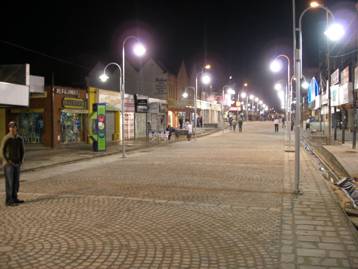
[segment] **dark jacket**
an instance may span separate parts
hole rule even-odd
[[[13,135],[9,133],[3,138],[1,146],[1,158],[3,159],[4,165],[8,163],[20,164],[23,162],[24,154],[24,146],[22,138],[18,135],[14,136]]]

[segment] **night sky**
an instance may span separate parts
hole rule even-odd
[[[46,85],[51,83],[51,73],[54,73],[55,84],[78,86],[83,85],[85,76],[96,63],[120,59],[122,38],[128,34],[138,34],[149,46],[148,53],[167,67],[169,72],[176,73],[183,59],[189,69],[195,64],[199,67],[206,62],[212,64],[215,78],[214,86],[219,89],[226,83],[230,74],[238,86],[245,81],[249,82],[251,92],[258,95],[272,105],[277,104],[277,98],[273,93],[272,86],[276,79],[285,78],[284,71],[281,75],[272,75],[267,68],[271,58],[280,53],[292,54],[292,17],[291,0],[251,1],[134,1],[97,1],[92,3],[76,1],[47,1],[47,4],[31,1],[2,4],[0,21],[1,25],[0,64],[31,63],[31,74],[46,76]],[[304,63],[306,67],[316,67],[318,62],[319,49],[322,45],[322,29],[325,18],[324,13],[315,11],[305,17],[304,24]],[[340,1],[326,1],[326,5],[334,11],[347,9],[355,15],[354,0]],[[308,1],[296,0],[297,14],[308,5]],[[15,46],[20,46],[57,58],[53,59]]]

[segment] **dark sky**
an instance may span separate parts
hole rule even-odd
[[[210,1],[96,1],[92,3],[76,1],[47,1],[47,4],[31,1],[2,4],[0,21],[1,25],[0,63],[5,64],[30,62],[33,75],[46,75],[46,84],[50,83],[50,74],[54,71],[56,84],[75,85],[83,85],[85,75],[94,64],[99,61],[120,60],[121,40],[126,34],[139,34],[149,46],[149,54],[163,63],[172,72],[176,72],[181,61],[185,61],[189,68],[194,64],[199,66],[207,62],[212,64],[216,88],[221,88],[227,81],[228,76],[232,75],[238,86],[245,81],[249,83],[251,91],[273,105],[278,101],[272,89],[273,81],[285,77],[283,72],[282,77],[269,73],[268,66],[271,58],[280,53],[292,54],[292,13],[290,0]],[[319,42],[317,37],[325,17],[323,12],[314,12],[304,20],[304,62],[306,66],[317,66]],[[355,0],[339,1],[325,1],[332,10],[347,8],[353,9]],[[56,60],[10,45],[4,41],[10,42],[57,58]],[[308,5],[308,1],[296,0],[297,14]]]

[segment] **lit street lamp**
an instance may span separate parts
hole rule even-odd
[[[298,28],[294,31],[298,31],[298,39],[299,37],[298,47],[295,52],[296,57],[295,76],[297,78],[298,84],[296,81],[296,102],[295,125],[295,189],[294,191],[297,195],[301,192],[299,188],[300,180],[300,138],[301,104],[301,83],[299,83],[303,77],[302,74],[302,20],[304,15],[311,9],[320,8],[324,10],[334,19],[334,15],[331,10],[324,6],[316,2],[312,2],[310,6],[303,11],[299,17]],[[344,28],[332,25],[325,32],[326,36],[331,40],[336,41],[344,35]],[[331,138],[331,99],[329,87],[328,88],[328,120],[329,128],[328,132],[329,140],[329,145]],[[295,34],[294,36],[294,45],[295,43]],[[328,68],[329,71],[329,65]]]
[[[229,96],[230,94],[230,102],[231,100],[231,95],[235,94],[235,90],[230,86],[228,85],[224,85],[222,89],[222,97],[221,108],[222,112],[223,128],[223,132],[225,128],[224,127],[224,106],[225,94],[225,90],[226,88],[226,92]]]
[[[287,55],[283,54],[279,54],[281,55],[276,56],[274,60],[271,62],[270,67],[271,71],[275,73],[280,72],[282,68],[282,62],[278,59],[283,58],[287,61],[287,85],[285,93],[285,108],[287,124],[286,133],[288,137],[288,147],[287,151],[290,151],[291,143],[291,132],[288,128],[291,124],[291,111],[292,91],[292,82],[290,78],[291,77],[290,68],[290,59]],[[287,93],[290,92],[289,94]]]
[[[122,143],[122,158],[125,158],[126,156],[125,152],[124,133],[124,121],[123,123],[124,115],[124,95],[123,90],[122,77],[123,73],[121,67],[118,63],[114,62],[110,62],[112,63],[108,63],[105,67],[102,74],[99,77],[99,78],[102,82],[106,82],[109,78],[109,77],[106,73],[108,67],[111,66],[116,66],[119,70],[119,89],[121,93],[122,97],[122,109],[121,113],[122,119],[121,118],[122,129],[121,133]]]
[[[121,134],[122,142],[122,148],[123,146],[122,153],[123,157],[125,157],[125,138],[124,133],[125,129],[124,124],[124,118],[125,108],[124,101],[126,88],[125,90],[125,48],[126,42],[131,39],[137,40],[133,47],[133,52],[137,57],[141,57],[145,55],[146,51],[145,47],[139,40],[136,36],[129,36],[124,39],[124,40],[122,44],[122,65],[123,69],[122,76],[122,82],[121,101],[122,99],[121,106],[121,116],[122,136]]]

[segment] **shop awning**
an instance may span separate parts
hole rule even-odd
[[[88,110],[84,109],[63,109],[62,112],[70,113],[79,114],[87,114],[89,113]]]

